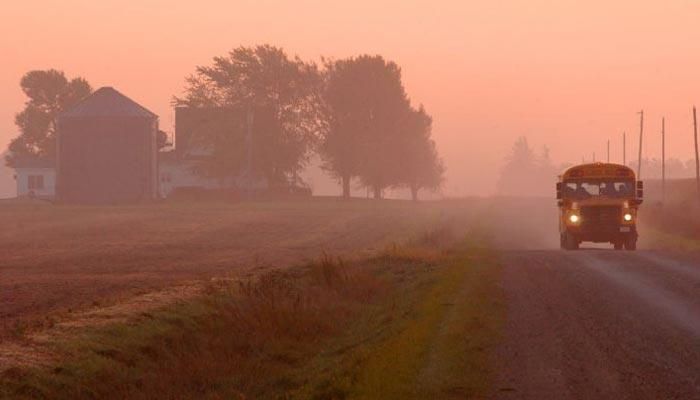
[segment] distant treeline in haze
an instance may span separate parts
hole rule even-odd
[[[508,196],[551,196],[554,192],[554,185],[559,174],[574,164],[570,163],[556,164],[551,160],[548,147],[544,146],[537,152],[529,143],[527,138],[523,136],[516,140],[500,171],[500,175],[497,185],[497,194]],[[665,173],[667,179],[683,179],[695,177],[695,160],[682,161],[676,158],[665,159]],[[643,158],[641,168],[641,179],[662,179],[662,160],[655,158]],[[638,160],[633,159],[626,164],[636,172],[638,167]]]
[[[538,153],[531,146],[525,136],[517,138],[510,153],[505,159],[497,184],[497,194],[507,196],[547,196],[552,194],[557,177],[568,165],[554,165],[550,157],[549,150],[545,145]]]
[[[409,189],[416,199],[420,190],[438,190],[443,183],[445,168],[432,137],[432,118],[422,105],[413,106],[402,82],[401,70],[398,65],[379,56],[364,55],[338,60],[323,59],[320,64],[289,56],[282,48],[266,45],[250,47],[237,47],[226,55],[214,58],[211,65],[197,67],[194,73],[187,77],[183,94],[172,99],[175,106],[268,110],[273,120],[264,133],[255,135],[255,172],[276,185],[299,184],[299,175],[309,164],[314,154],[320,157],[323,169],[341,184],[343,196],[349,198],[353,182],[369,189],[376,198],[381,198],[385,189],[403,187]],[[60,70],[30,71],[22,79],[20,85],[28,99],[24,109],[16,115],[15,122],[20,134],[9,144],[6,162],[11,166],[24,157],[55,158],[55,118],[60,112],[70,108],[93,90],[85,78],[68,79]],[[241,157],[240,149],[246,146],[244,135],[234,133],[223,122],[220,126],[210,126],[198,139],[210,150],[197,167],[199,173],[223,179],[249,172]],[[162,132],[159,145],[165,146],[166,136]]]
[[[695,178],[695,160],[691,159],[686,161],[682,161],[677,158],[670,158],[665,160],[665,174],[667,179],[678,179]],[[642,179],[661,179],[662,175],[662,160],[658,158],[642,158],[642,162],[641,169]],[[638,167],[638,160],[632,160],[626,164],[636,171]]]

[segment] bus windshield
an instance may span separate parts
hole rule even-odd
[[[594,180],[590,181],[564,182],[564,197],[579,200],[598,196],[614,198],[628,198],[634,196],[634,187],[633,182],[628,181],[610,180]]]

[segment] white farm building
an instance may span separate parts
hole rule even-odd
[[[53,161],[34,158],[26,158],[17,160],[15,167],[15,176],[17,197],[23,197],[47,199],[53,199],[55,196],[56,173]]]

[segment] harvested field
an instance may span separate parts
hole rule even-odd
[[[146,302],[159,302],[151,293],[169,286],[168,296],[190,293],[193,282],[249,272],[253,269],[271,266],[285,267],[305,262],[324,253],[361,257],[389,244],[410,238],[446,216],[441,206],[387,201],[379,202],[359,201],[343,202],[332,199],[316,199],[302,201],[245,203],[186,203],[117,207],[82,207],[56,206],[44,203],[0,203],[0,219],[5,227],[0,234],[0,338],[16,337],[34,329],[53,324],[56,318],[81,310],[102,308],[134,298],[146,296]]]
[[[371,257],[352,261],[329,257],[295,268],[273,270],[236,282],[215,282],[207,286],[207,292],[183,302],[129,318],[128,322],[84,328],[73,337],[63,337],[51,344],[55,357],[46,364],[19,364],[0,373],[0,398],[35,399],[150,399],[155,398],[250,399],[375,399],[476,398],[487,390],[492,373],[483,350],[493,347],[502,316],[495,254],[476,243],[457,239],[450,228],[443,227],[425,232],[408,245],[391,246]]]

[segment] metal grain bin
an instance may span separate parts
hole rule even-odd
[[[95,92],[73,108],[61,114],[57,121],[57,176],[56,189],[58,201],[69,203],[106,204],[132,203],[151,200],[157,197],[157,145],[158,119],[156,115],[109,86]]]

